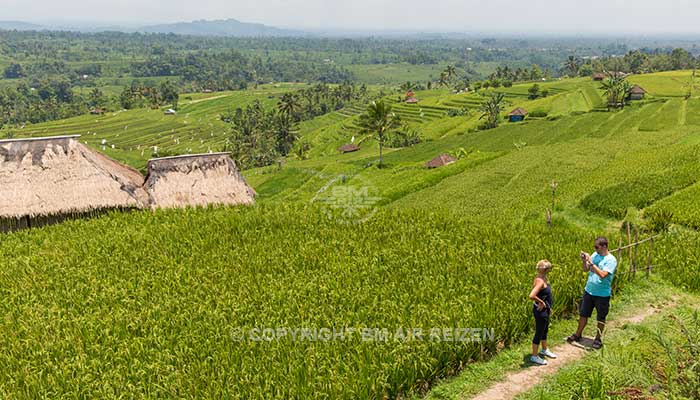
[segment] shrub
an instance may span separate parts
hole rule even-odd
[[[535,109],[529,113],[529,117],[538,118],[542,118],[547,117],[548,113],[545,110],[541,109]]]

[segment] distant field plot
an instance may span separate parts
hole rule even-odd
[[[631,83],[641,85],[651,96],[681,97],[685,96],[691,88],[691,84],[695,91],[699,82],[697,77],[693,81],[692,71],[668,71],[653,74],[631,75],[628,79]]]
[[[684,104],[684,100],[680,99],[672,99],[654,105],[653,109],[648,109],[647,112],[648,116],[640,123],[639,128],[640,131],[656,131],[666,129],[672,129],[678,126],[680,113]]]
[[[661,210],[672,213],[672,218],[673,222],[695,229],[700,229],[700,184],[696,184],[683,190],[677,192],[655,203],[646,210],[652,213]]]
[[[277,97],[291,88],[287,86],[232,92],[183,95],[177,115],[165,115],[161,109],[140,109],[111,112],[99,116],[87,115],[56,121],[27,126],[17,131],[18,136],[29,137],[81,134],[80,141],[86,143],[138,168],[143,168],[147,160],[153,156],[156,148],[159,154],[175,154],[202,153],[222,150],[226,138],[225,125],[220,119],[220,114],[251,103],[258,100],[269,106],[276,104]]]
[[[691,125],[700,126],[700,98],[692,98],[687,101],[685,123],[686,121],[686,125]]]
[[[358,82],[370,84],[396,84],[408,81],[415,82],[425,82],[431,80],[436,80],[444,69],[446,65],[423,65],[401,64],[364,64],[360,65],[348,65],[346,66],[354,75]]]

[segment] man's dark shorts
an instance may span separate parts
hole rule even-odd
[[[579,314],[581,317],[590,318],[595,307],[597,316],[596,319],[600,322],[605,322],[609,311],[610,296],[605,297],[593,296],[586,291],[584,291],[583,297],[580,305]]]

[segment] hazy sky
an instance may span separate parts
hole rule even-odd
[[[700,33],[700,0],[594,0],[582,1],[560,0],[492,0],[488,1],[466,0],[192,0],[102,0],[96,1],[74,0],[0,0],[0,20],[21,20],[35,22],[58,21],[131,24],[234,18],[248,22],[257,22],[284,27],[301,28],[353,30],[395,30],[481,32],[651,33]]]

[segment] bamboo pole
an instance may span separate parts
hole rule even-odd
[[[654,239],[652,236],[650,243],[650,249],[648,257],[648,261],[646,271],[646,276],[649,277],[652,269],[653,254],[654,246]]]
[[[612,252],[617,252],[628,249],[629,248],[633,246],[641,244],[659,237],[662,234],[658,234],[651,237],[642,240],[636,243],[632,243],[629,245],[622,246],[622,236],[620,239],[619,243],[619,247],[616,249],[612,250]]]
[[[620,233],[618,249],[617,250],[616,248],[618,265],[620,269],[620,271],[624,272],[622,268],[621,269],[622,257],[622,244],[623,240],[622,237],[622,233]]]
[[[638,250],[639,245],[638,240],[639,233],[638,229],[635,228],[635,244],[633,248],[632,247],[633,253],[633,259],[632,266],[633,264],[634,275],[636,276],[637,267],[638,259]]]
[[[632,246],[630,222],[627,222],[627,233],[628,253],[628,257],[630,261],[630,272],[633,276],[634,272],[634,268],[632,256]]]

